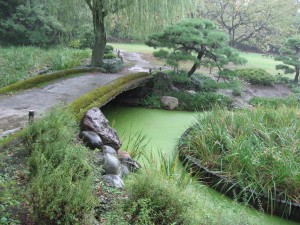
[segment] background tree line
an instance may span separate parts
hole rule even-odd
[[[94,41],[93,13],[88,5],[105,4],[105,7],[111,7],[110,12],[105,17],[105,27],[108,38],[112,40],[144,40],[151,33],[170,24],[174,24],[184,17],[206,19],[210,19],[229,35],[230,45],[234,47],[245,48],[254,48],[264,50],[276,50],[285,38],[298,33],[300,27],[299,12],[299,2],[295,0],[270,0],[266,1],[254,0],[202,0],[188,1],[184,3],[168,1],[142,1],[129,0],[125,1],[113,0],[55,0],[51,1],[41,0],[0,0],[0,37],[1,45],[26,45],[49,46],[59,44],[67,44],[72,40],[81,40],[84,47],[91,47]],[[178,11],[178,15],[174,14],[175,10],[165,10],[169,7],[185,9],[184,13]],[[180,4],[188,5],[193,7],[180,6]]]

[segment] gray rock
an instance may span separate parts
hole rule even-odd
[[[97,108],[91,108],[93,109],[87,111],[84,116],[81,122],[81,130],[86,131],[93,131],[97,133],[101,138],[104,144],[112,147],[117,150],[121,147],[121,142],[115,130],[109,126],[108,121],[101,111]]]
[[[79,134],[79,138],[84,142],[86,146],[93,150],[97,148],[102,150],[103,148],[103,143],[101,139],[98,134],[92,131],[84,131]]]
[[[117,155],[117,151],[113,148],[107,145],[104,145],[103,150],[104,155],[105,153],[115,155]]]
[[[124,189],[124,183],[122,179],[118,176],[117,175],[113,175],[109,174],[110,175],[104,175],[103,178],[105,182],[106,182],[113,187],[122,189],[123,187]]]
[[[121,165],[121,173],[122,177],[124,177],[130,174],[130,172],[127,166],[122,164]]]
[[[178,107],[178,99],[174,97],[168,96],[162,96],[161,100],[161,104],[162,108],[170,110],[173,110]]]
[[[125,166],[126,166],[129,171],[130,172],[134,172],[138,171],[141,167],[141,166],[138,162],[131,158],[123,158],[121,159],[120,160],[122,165]]]
[[[107,174],[117,175],[121,174],[120,167],[120,162],[114,155],[108,154],[104,154],[104,173]]]

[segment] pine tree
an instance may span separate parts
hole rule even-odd
[[[228,42],[228,38],[226,34],[218,30],[218,27],[212,22],[208,20],[190,19],[186,19],[179,23],[168,27],[161,32],[150,35],[146,43],[149,46],[156,48],[168,48],[168,51],[162,49],[158,52],[155,53],[155,56],[165,59],[169,65],[177,67],[179,61],[185,61],[190,60],[194,62],[194,63],[188,74],[190,76],[195,72],[198,67],[205,64],[215,65],[221,70],[222,67],[230,62],[240,64],[245,62],[234,49],[229,47]]]
[[[285,74],[291,74],[295,73],[294,82],[298,84],[299,79],[300,65],[300,37],[296,36],[291,38],[287,39],[283,46],[280,50],[280,56],[276,57],[275,60],[284,62],[283,63],[283,64],[276,65],[276,69],[279,70],[283,70]]]

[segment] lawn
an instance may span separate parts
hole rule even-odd
[[[263,54],[257,53],[252,53],[242,52],[241,55],[243,57],[247,60],[247,64],[245,65],[235,67],[238,68],[260,68],[264,69],[273,75],[277,75],[279,73],[283,74],[283,72],[281,71],[276,70],[275,66],[280,63],[279,61],[275,61],[273,57],[269,56],[269,57],[264,56]],[[148,60],[152,62],[162,66],[165,65],[161,60],[158,60],[153,57],[151,53],[156,50],[153,48],[149,47],[142,43],[109,43],[116,49],[120,49],[127,52],[135,52],[147,54],[144,57]],[[183,63],[182,66],[183,69],[187,69],[191,67],[191,63]],[[208,70],[206,69],[201,69],[201,72],[208,72]],[[292,79],[294,75],[284,75]]]

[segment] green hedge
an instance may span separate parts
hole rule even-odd
[[[244,68],[246,69],[241,69],[235,70],[235,72],[239,78],[243,79],[251,84],[256,85],[263,85],[268,86],[272,85],[275,81],[275,77],[270,74],[266,71],[262,69],[258,68]]]

